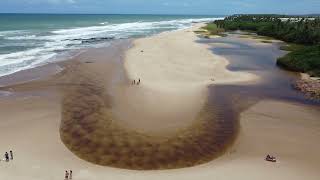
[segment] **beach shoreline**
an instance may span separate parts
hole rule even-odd
[[[319,110],[313,106],[307,106],[290,102],[282,102],[271,100],[258,102],[242,113],[240,119],[240,133],[233,146],[227,149],[224,155],[210,162],[192,167],[172,170],[150,171],[135,171],[99,166],[80,159],[70,151],[66,147],[60,139],[61,125],[64,114],[62,105],[64,92],[73,93],[70,82],[83,83],[114,84],[124,86],[131,84],[132,80],[141,78],[141,86],[131,88],[140,88],[145,92],[150,92],[150,96],[143,94],[137,90],[135,96],[130,95],[128,101],[145,103],[149,106],[141,109],[156,106],[142,98],[158,95],[157,99],[161,102],[157,107],[162,110],[154,114],[142,114],[146,117],[158,116],[172,109],[184,105],[179,113],[192,112],[186,116],[193,117],[205,103],[209,85],[220,85],[241,83],[248,84],[257,82],[260,78],[250,73],[234,72],[227,70],[228,60],[212,53],[207,45],[196,43],[197,38],[192,29],[165,33],[145,38],[134,40],[134,46],[127,51],[129,43],[124,43],[121,49],[112,49],[107,52],[103,49],[97,49],[93,53],[88,52],[75,60],[66,62],[66,68],[52,78],[48,78],[18,85],[13,85],[6,88],[20,95],[16,97],[7,97],[0,101],[0,113],[5,120],[1,121],[0,125],[4,130],[0,132],[0,137],[11,137],[3,140],[0,146],[1,152],[11,149],[16,153],[15,160],[9,163],[1,162],[1,176],[7,179],[19,180],[26,179],[62,179],[64,171],[72,168],[76,180],[98,180],[107,178],[120,179],[208,179],[270,179],[299,179],[307,177],[311,179],[317,179],[318,175],[316,168],[319,164],[320,160],[315,158],[320,147],[316,143],[319,136]],[[126,121],[122,122],[123,126],[133,127],[137,131],[152,133],[158,136],[164,136],[156,130],[167,130],[165,134],[174,133],[175,128],[183,128],[194,121],[190,118],[170,126],[165,126],[177,117],[169,113],[166,123],[139,121],[132,122]],[[121,96],[117,96],[118,88],[110,90],[116,95],[112,102],[118,113],[118,117],[126,113],[130,114],[124,106]],[[272,153],[280,159],[280,163],[272,164],[263,160],[267,153]],[[119,79],[114,80],[107,77],[113,74],[122,74]],[[108,57],[113,60],[111,64],[106,65],[105,53],[109,53]],[[291,136],[295,131],[305,136],[286,138]],[[122,65],[122,60],[126,71],[116,72]],[[73,99],[69,99],[72,105],[81,102]],[[87,81],[87,75],[94,78]],[[87,98],[83,97],[74,96],[75,99]],[[62,97],[60,88],[68,90],[62,92]],[[70,68],[76,72],[66,71]],[[162,107],[166,103],[170,104],[166,107]],[[181,93],[178,89],[185,89]],[[186,48],[190,51],[181,51]],[[79,79],[82,81],[72,81]],[[134,111],[140,112],[140,109]]]

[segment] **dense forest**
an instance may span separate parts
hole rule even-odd
[[[228,17],[223,20],[217,20],[213,23],[219,28],[229,31],[240,30],[256,32],[259,35],[267,36],[282,40],[289,43],[299,44],[302,46],[294,46],[300,48],[294,48],[291,53],[290,53],[284,57],[278,59],[278,65],[290,70],[302,72],[306,72],[313,76],[320,76],[320,17],[304,16],[296,16],[274,15],[234,15]]]
[[[215,21],[218,27],[223,28],[226,30],[245,30],[254,31],[261,35],[273,37],[288,42],[302,44],[319,44],[320,40],[320,18],[304,17],[291,17],[272,15],[235,15],[226,18],[222,20]]]

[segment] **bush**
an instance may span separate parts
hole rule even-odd
[[[205,27],[202,28],[208,31],[210,35],[220,35],[223,31],[224,33],[224,29],[220,28],[218,28],[216,24],[212,23],[207,24]]]
[[[307,73],[313,76],[320,76],[320,45],[316,45],[318,46],[306,46],[290,53],[283,57],[279,58],[278,57],[277,63],[279,66],[289,70]]]

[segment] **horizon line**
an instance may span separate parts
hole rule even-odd
[[[40,15],[155,15],[174,16],[221,16],[225,17],[235,15],[277,15],[296,16],[302,16],[313,15],[320,16],[320,13],[312,13],[296,14],[276,13],[244,13],[224,14],[175,14],[167,13],[169,14],[163,13],[119,13],[71,13],[58,13],[60,12],[55,13],[51,13],[33,12],[0,12],[0,16],[2,14],[21,14]]]
[[[170,15],[187,16],[191,16],[189,15],[196,16],[229,16],[232,14],[224,14],[226,15],[220,14],[173,14],[167,13],[169,14],[161,13],[153,13],[155,14],[149,13],[50,13],[32,12],[13,12],[15,13],[9,12],[0,12],[0,14],[38,14],[55,15]]]

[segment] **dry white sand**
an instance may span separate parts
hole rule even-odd
[[[64,170],[73,169],[73,180],[102,180],[109,179],[130,180],[134,179],[141,180],[147,179],[160,180],[174,180],[178,179],[191,180],[197,179],[210,180],[214,179],[225,180],[235,179],[252,180],[260,179],[265,180],[273,179],[280,180],[299,180],[303,179],[318,180],[320,176],[319,168],[320,164],[320,146],[319,142],[320,134],[320,110],[314,108],[285,102],[263,101],[252,107],[241,115],[241,133],[236,143],[230,152],[210,163],[195,167],[175,170],[153,171],[131,171],[99,166],[83,161],[71,153],[62,143],[59,136],[59,126],[61,117],[59,97],[54,96],[32,96],[15,98],[1,99],[0,104],[0,113],[1,117],[0,126],[0,152],[14,150],[14,162],[0,162],[0,180],[59,180],[64,179]],[[155,37],[154,45],[161,44],[162,48],[158,47],[160,52],[159,56],[166,56],[167,52],[175,48],[173,44],[180,45],[188,43],[191,47],[185,54],[169,55],[179,58],[169,58],[168,66],[158,61],[158,65],[166,66],[159,70],[151,63],[135,67],[134,63],[126,64],[130,77],[139,77],[143,80],[141,88],[148,88],[153,90],[157,87],[164,88],[160,91],[171,93],[176,91],[180,86],[185,87],[194,86],[193,90],[201,89],[208,83],[211,76],[208,67],[212,68],[213,75],[218,71],[226,73],[226,81],[231,82],[233,76],[238,79],[238,75],[225,71],[225,63],[220,63],[211,56],[204,45],[193,43],[196,37],[186,30],[186,31],[163,34]],[[264,161],[264,157],[268,152],[278,158],[279,163],[271,163]],[[136,53],[144,57],[151,48],[151,38],[144,39],[150,46],[145,47],[145,54]],[[184,63],[194,66],[197,73],[193,73],[193,68],[188,69],[187,65],[183,67]],[[200,51],[199,57],[191,54],[193,50]],[[175,70],[180,68],[173,63],[181,63],[183,71]],[[216,75],[217,82],[223,82],[223,77]],[[167,44],[158,37],[168,38]],[[215,66],[208,61],[209,57],[214,61]],[[181,34],[179,39],[175,39],[176,34]],[[143,45],[143,40],[138,40],[137,43]],[[158,55],[150,54],[151,58]],[[142,58],[143,61],[152,60]],[[187,70],[191,72],[188,76]],[[191,90],[190,94],[194,94]]]
[[[137,86],[133,86],[125,92],[116,91],[121,95],[115,97],[114,110],[119,118],[123,120],[123,124],[140,131],[157,134],[168,135],[175,132],[180,129],[188,127],[195,120],[198,113],[203,106],[207,97],[207,86],[210,84],[221,84],[252,81],[257,79],[256,75],[240,72],[232,72],[227,70],[228,61],[222,57],[215,55],[209,50],[209,46],[205,44],[195,43],[198,38],[194,31],[204,25],[198,24],[192,28],[178,31],[162,33],[158,35],[136,40],[134,42],[134,46],[126,54],[125,66],[128,75],[131,80],[136,80],[141,79],[141,85]]]
[[[147,38],[139,39],[134,42],[134,47],[127,51],[125,65],[129,76],[133,79],[141,78],[143,85],[155,89],[174,90],[184,88],[189,88],[195,86],[199,87],[199,85],[205,86],[209,84],[221,84],[250,81],[257,77],[252,74],[240,72],[233,72],[229,71],[225,68],[228,64],[228,61],[223,57],[213,54],[209,49],[208,45],[194,42],[199,39],[193,31],[202,26],[201,24],[193,27],[194,28],[179,31],[162,33],[158,35]]]

